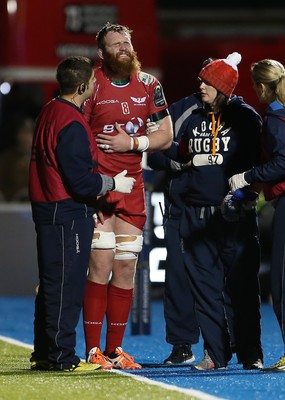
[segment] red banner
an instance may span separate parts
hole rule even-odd
[[[98,30],[108,21],[126,25],[133,30],[133,43],[144,69],[150,71],[157,71],[159,61],[156,9],[154,0],[147,0],[130,9],[130,3],[124,0],[103,0],[99,1],[93,0],[59,0],[55,1],[29,0],[7,0],[0,3],[0,79],[14,81],[55,81],[55,68],[59,61],[68,55],[84,55],[93,59],[97,59],[97,50],[95,37]]]

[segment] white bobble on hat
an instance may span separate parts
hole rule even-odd
[[[223,94],[227,97],[230,97],[232,94],[238,81],[238,70],[237,66],[240,62],[242,57],[238,52],[234,52],[229,54],[226,59],[217,59],[206,65],[199,73],[199,77],[204,80]]]
[[[225,60],[224,61],[235,69],[237,70],[237,66],[241,61],[241,57],[240,53],[235,52],[230,54],[229,54]]]

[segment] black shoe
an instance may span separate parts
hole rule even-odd
[[[195,356],[193,354],[192,350],[191,345],[174,345],[171,353],[168,358],[164,360],[164,364],[172,364],[189,363],[193,362],[195,360]]]
[[[253,370],[264,369],[263,364],[261,359],[258,359],[252,362],[246,363],[243,364],[243,369],[248,370]]]

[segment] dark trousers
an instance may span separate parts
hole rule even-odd
[[[89,260],[94,224],[93,217],[84,219],[74,220],[62,225],[36,225],[39,275],[39,290],[35,302],[34,337],[34,350],[31,360],[49,360],[55,364],[55,368],[60,369],[68,368],[79,363],[81,359],[75,354],[76,338],[76,327],[78,323],[82,306],[86,283],[86,278]]]
[[[245,364],[258,358],[263,359],[261,344],[260,309],[260,293],[258,275],[260,260],[260,251],[256,215],[254,210],[245,213],[238,222],[228,222],[224,220],[218,208],[208,207],[190,207],[185,208],[184,216],[181,221],[181,234],[183,238],[183,253],[190,279],[196,306],[196,314],[201,330],[204,341],[204,345],[217,366],[225,366],[231,357],[231,346],[235,346],[241,362]]]
[[[183,248],[182,248],[184,259],[190,279],[192,291],[195,301],[196,315],[203,339],[205,348],[214,362],[216,367],[222,367],[226,366],[232,355],[231,350],[230,337],[225,310],[224,292],[225,274],[222,255],[227,236],[226,221],[224,221],[219,210],[213,207],[202,207],[186,206],[181,221],[181,236],[183,239]]]
[[[258,275],[260,266],[260,254],[259,235],[256,214],[254,210],[245,213],[236,226],[236,230],[233,239],[232,252],[229,245],[228,253],[229,257],[225,262],[226,276],[226,284],[225,293],[229,298],[232,309],[232,318],[229,311],[227,314],[231,319],[229,322],[233,335],[234,346],[239,360],[244,365],[254,363],[259,357],[263,362],[263,353],[261,343],[261,325],[260,302],[260,288]],[[232,253],[232,258],[229,254]]]
[[[273,218],[272,233],[272,249],[271,272],[271,291],[274,311],[280,327],[284,345],[285,343],[285,231],[284,227],[285,215],[285,196],[278,199],[275,205],[275,210]]]
[[[195,315],[194,304],[194,300],[191,291],[189,277],[186,270],[180,244],[179,226],[180,222],[179,219],[169,219],[164,222],[165,243],[167,251],[165,278],[164,305],[164,314],[166,325],[166,341],[172,345],[187,344],[194,344],[198,342],[199,338],[199,329]]]

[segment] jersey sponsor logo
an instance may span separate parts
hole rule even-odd
[[[166,102],[162,87],[160,84],[159,82],[155,88],[154,93],[154,103],[156,107],[161,107],[167,104],[166,103]]]
[[[134,103],[134,106],[143,106],[141,105],[145,106],[146,97],[139,98],[131,97],[131,99]]]
[[[115,104],[120,102],[118,100],[110,99],[105,99],[107,100],[103,100],[96,103],[96,105],[100,105],[111,104]]]
[[[120,127],[125,130],[127,134],[131,136],[136,135],[139,130],[144,127],[144,122],[141,118],[137,117],[132,117],[130,121],[129,121],[125,124],[119,124]],[[114,124],[107,124],[109,125],[104,125],[103,129],[103,133],[108,134],[112,134],[117,131]]]
[[[151,75],[147,73],[143,72],[139,72],[138,75],[138,79],[143,83],[148,86],[154,81],[154,77]]]
[[[111,134],[116,131],[115,126],[114,124],[106,124],[108,125],[104,125],[103,129],[103,133],[107,134]],[[124,124],[119,124],[119,125],[122,129],[124,126]]]
[[[131,136],[137,133],[140,128],[140,127],[144,126],[144,123],[142,119],[138,117],[139,118],[133,117],[131,120],[126,123],[125,128],[126,132]]]

